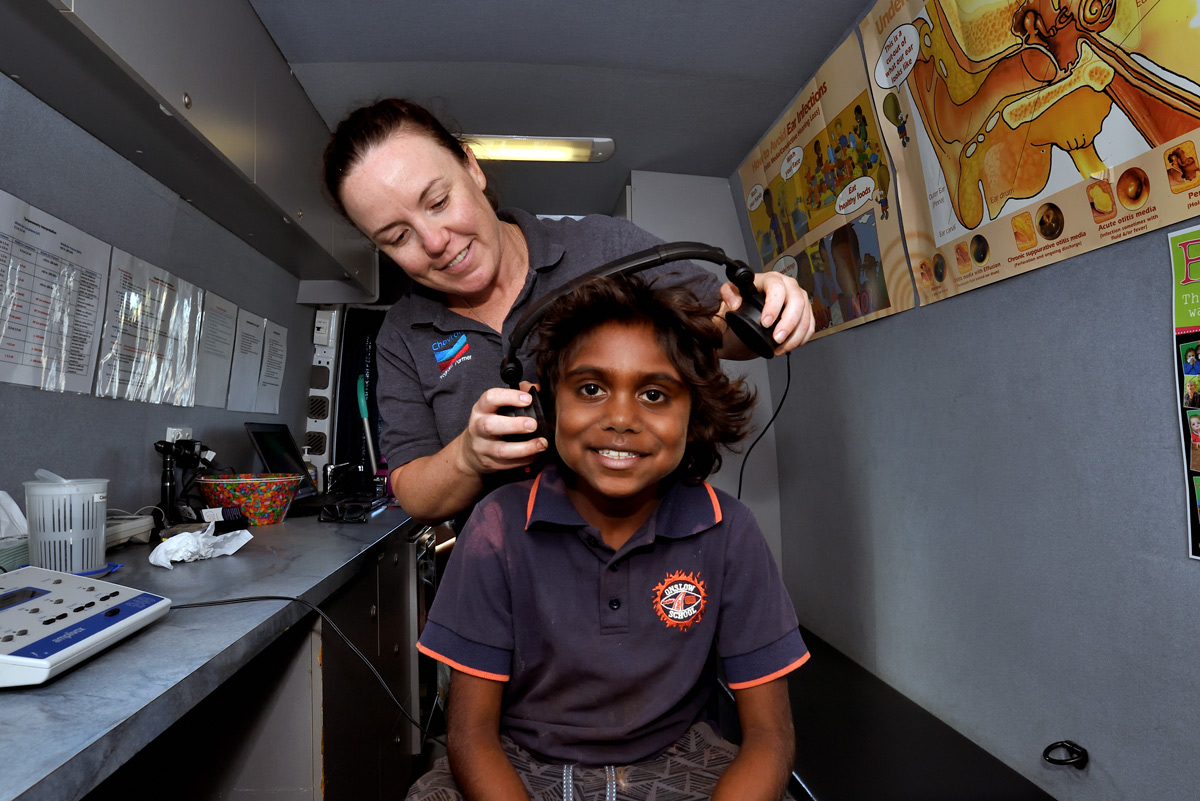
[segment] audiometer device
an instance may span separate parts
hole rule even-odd
[[[24,567],[0,575],[0,688],[42,683],[160,618],[170,609],[171,601],[164,597],[104,581],[36,567]]]

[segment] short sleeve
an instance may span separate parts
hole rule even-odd
[[[723,506],[731,513],[730,533],[726,540],[725,576],[723,581],[720,618],[716,645],[730,688],[741,689],[764,683],[784,675],[802,665],[808,659],[808,651],[800,634],[794,608],[776,564],[754,517],[744,505],[723,500]]]
[[[518,487],[508,487],[490,495],[476,507],[457,539],[423,631],[417,644],[418,651],[461,671],[487,679],[506,681],[510,678],[514,640],[508,566],[504,550],[505,516],[500,496],[511,491],[519,491]]]
[[[377,402],[383,424],[380,439],[380,454],[386,461],[390,471],[417,458],[435,453],[441,449],[434,412],[424,398],[420,381],[409,350],[399,332],[398,305],[386,317],[376,340]]]

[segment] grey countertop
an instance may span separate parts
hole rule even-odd
[[[0,801],[66,801],[80,798],[171,725],[306,614],[302,605],[283,601],[267,601],[193,609],[171,609],[164,618],[47,683],[33,687],[0,689],[0,755]],[[149,564],[150,546],[137,545],[110,552],[108,560],[125,566],[104,580],[169,597],[174,605],[256,595],[281,595],[321,603],[365,566],[368,550],[396,529],[412,522],[402,510],[384,507],[363,524],[318,523],[315,517],[294,519],[278,525],[250,528],[253,538],[234,555],[177,564],[170,570]]]

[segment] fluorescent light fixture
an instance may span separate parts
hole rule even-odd
[[[613,154],[615,147],[613,140],[608,138],[466,135],[462,138],[472,149],[478,160],[513,161],[578,162],[599,162],[607,160]]]

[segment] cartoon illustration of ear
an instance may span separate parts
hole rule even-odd
[[[884,115],[894,126],[899,127],[901,111],[898,95],[894,92],[889,92],[885,97],[883,103],[883,109]]]

